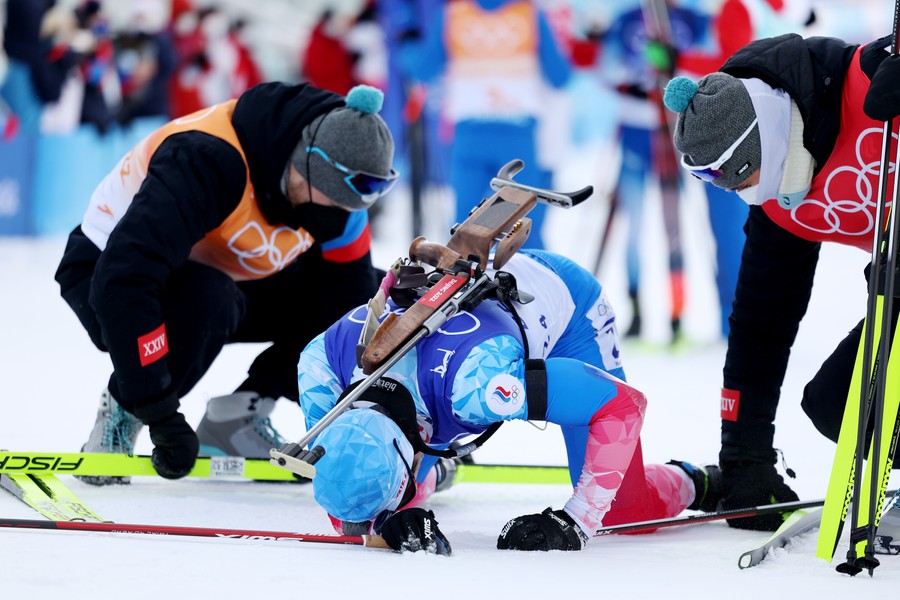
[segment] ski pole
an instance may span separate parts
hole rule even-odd
[[[876,209],[875,232],[867,304],[863,373],[868,379],[864,378],[860,393],[860,409],[858,421],[850,547],[847,552],[846,563],[837,567],[838,571],[853,575],[861,571],[860,563],[871,574],[879,562],[874,556],[874,541],[877,512],[878,493],[883,489],[879,475],[881,444],[881,422],[884,417],[884,391],[893,330],[893,292],[897,242],[900,235],[900,224],[893,206],[897,198],[898,177],[895,176],[892,208],[887,210],[887,192],[890,167],[889,159],[893,127],[892,119],[883,123],[883,138]],[[857,541],[862,482],[863,457],[868,421],[874,408],[874,421],[870,461],[870,493],[867,520],[864,531],[866,544],[863,557],[857,557]],[[882,262],[885,268],[884,292],[881,297],[882,309],[881,332],[873,374],[872,369],[872,350]],[[898,19],[900,15],[900,0],[896,0],[890,51],[891,56],[898,54]],[[883,212],[890,211],[890,234],[885,251]],[[900,166],[900,153],[896,162]]]
[[[0,527],[19,531],[30,530],[48,530],[101,532],[117,534],[132,534],[163,535],[233,539],[248,541],[279,541],[332,544],[356,545],[372,548],[389,548],[382,538],[376,535],[353,536],[312,534],[277,531],[209,528],[159,525],[125,524],[107,522],[51,521],[8,518],[0,518]]]
[[[727,519],[751,517],[769,514],[787,512],[821,506],[825,503],[824,499],[804,501],[795,501],[736,509],[731,509],[701,514],[686,515],[659,519],[601,527],[595,531],[595,537],[621,533],[633,533],[648,532],[656,529],[723,520]],[[896,490],[887,493],[895,493]]]

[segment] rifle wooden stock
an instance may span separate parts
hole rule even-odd
[[[475,210],[458,228],[447,243],[447,247],[467,259],[472,255],[477,255],[481,269],[486,268],[491,249],[498,239],[502,242],[507,238],[511,238],[507,245],[518,249],[526,240],[531,228],[531,220],[524,218],[537,203],[537,198],[534,194],[510,187],[505,187],[496,193]],[[506,248],[504,254],[507,260],[512,253]],[[495,256],[494,268],[500,268],[503,263],[498,264]]]
[[[364,374],[369,375],[373,372],[398,349],[424,328],[427,320],[439,310],[469,279],[467,273],[457,275],[446,275],[415,303],[400,316],[395,313],[389,314],[376,331],[363,353],[360,361]]]
[[[501,269],[505,264],[521,247],[528,238],[530,234],[532,226],[532,219],[524,217],[515,223],[511,230],[500,240],[495,250],[493,265],[495,269]]]
[[[531,230],[532,221],[524,216],[538,203],[535,194],[513,188],[505,187],[479,206],[457,229],[446,246],[431,242],[421,236],[414,240],[409,251],[410,259],[433,266],[439,273],[452,271],[459,260],[476,257],[482,270],[486,269],[491,250],[496,242],[497,246],[493,265],[499,269],[524,244]],[[381,323],[362,353],[359,362],[365,375],[370,374],[422,329],[428,319],[468,281],[468,274],[451,275],[447,274],[399,317],[392,313]]]
[[[450,249],[446,246],[435,242],[430,242],[423,236],[419,236],[412,243],[409,250],[409,255],[410,259],[433,266],[437,269],[443,271],[451,269],[455,265],[457,260],[463,258],[459,253]]]

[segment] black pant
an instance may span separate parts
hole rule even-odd
[[[304,254],[283,271],[264,279],[237,283],[220,271],[190,260],[172,272],[163,291],[162,308],[169,346],[167,358],[173,389],[179,398],[184,397],[207,371],[225,344],[245,342],[273,342],[251,363],[247,378],[237,389],[257,392],[265,396],[298,400],[297,365],[300,353],[311,339],[326,329],[350,307],[333,307],[326,313],[316,292],[317,270],[308,266],[307,261],[321,258]],[[77,228],[71,235],[62,261],[56,275],[63,297],[75,312],[96,347],[103,351],[108,351],[100,325],[88,301],[93,270],[100,253],[98,248]],[[120,399],[117,380],[114,373],[109,382],[111,394]]]
[[[859,346],[863,331],[864,321],[860,321],[839,344],[835,350],[825,361],[816,375],[805,387],[801,406],[818,431],[830,440],[837,442],[839,435],[845,406],[850,392],[850,385]],[[897,322],[897,315],[900,310],[900,299],[894,298],[893,305],[894,324]],[[853,401],[859,401],[859,390],[853,390]],[[871,422],[867,434],[871,436]],[[900,357],[893,357],[892,360],[900,360]]]

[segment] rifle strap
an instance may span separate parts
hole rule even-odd
[[[529,421],[545,421],[548,400],[547,395],[547,388],[546,365],[544,359],[531,359],[529,346],[524,323],[516,310],[513,301],[507,298],[503,303],[510,311],[513,318],[519,328],[522,339],[523,348],[525,353],[525,380],[526,396],[528,404],[528,413],[527,417]]]
[[[526,359],[525,364],[525,379],[526,395],[528,406],[528,414],[527,416],[529,421],[545,421],[548,401],[547,388],[546,364],[543,359]]]

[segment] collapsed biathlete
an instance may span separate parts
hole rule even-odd
[[[513,419],[545,421],[561,425],[574,492],[562,508],[516,517],[503,526],[498,542],[499,549],[534,550],[581,550],[599,526],[674,516],[686,508],[713,511],[718,500],[719,474],[717,467],[702,468],[677,460],[665,465],[643,465],[640,437],[646,403],[644,395],[627,384],[619,353],[615,314],[598,280],[571,260],[548,252],[529,250],[512,257],[502,270],[515,276],[519,289],[536,297],[531,303],[484,301],[473,310],[459,312],[434,333],[420,341],[309,445],[324,448],[313,482],[316,501],[328,512],[337,531],[346,534],[377,533],[395,550],[424,550],[449,555],[450,544],[438,527],[433,513],[417,506],[452,481],[454,461],[422,453],[430,448],[445,449],[456,440],[485,432],[493,424]],[[308,345],[298,361],[299,396],[309,430],[363,377],[355,355],[366,310],[362,306],[346,315]],[[401,408],[415,405],[415,414]],[[392,301],[387,309],[400,310]]]

